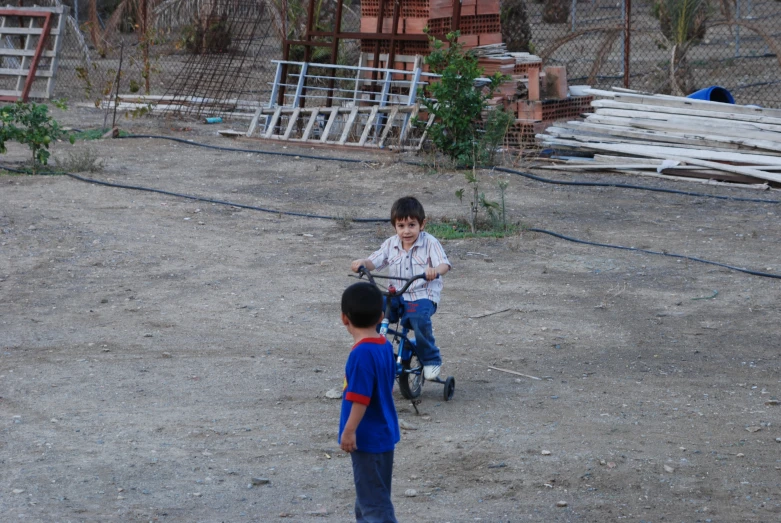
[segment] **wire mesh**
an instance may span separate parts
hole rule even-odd
[[[706,0],[702,2],[705,15],[703,31],[690,40],[683,60],[673,59],[672,48],[676,40],[664,35],[659,5],[663,3],[698,3],[691,0],[633,0],[631,4],[631,30],[629,42],[629,88],[658,93],[673,93],[669,79],[675,75],[685,94],[717,84],[732,92],[737,103],[781,107],[781,63],[777,51],[781,46],[781,2],[774,0]],[[547,65],[566,65],[570,84],[583,83],[603,88],[624,85],[624,70],[626,1],[622,0],[546,0],[542,3],[527,3],[534,50],[544,58]],[[565,6],[567,15],[564,23],[544,23],[543,16],[546,6],[554,2]]]
[[[663,34],[656,4],[691,0],[634,0],[631,4],[631,30],[629,42],[629,87],[652,92],[671,92],[670,77],[675,75],[688,92],[718,84],[731,91],[737,103],[781,108],[781,66],[779,54],[781,47],[781,2],[774,0],[704,0],[708,13],[704,34],[690,43],[682,65],[671,68],[672,44]],[[136,16],[130,9],[116,30],[94,39],[90,34],[100,34],[108,23],[110,12],[98,16],[100,31],[90,30],[89,3],[82,0],[79,6],[79,20],[67,25],[54,87],[54,95],[76,101],[99,101],[114,85],[121,47],[124,55],[119,92],[145,94],[148,75],[150,94],[163,95],[187,62],[186,36],[195,16],[211,5],[210,0],[149,0],[149,75],[145,73],[142,41],[139,37]],[[570,84],[589,84],[600,88],[624,85],[625,40],[624,35],[625,0],[534,0],[527,3],[534,52],[544,57],[548,65],[566,65]],[[257,50],[255,75],[248,87],[252,97],[264,103],[268,101],[275,68],[270,60],[282,58],[280,18],[281,0],[256,0],[269,6],[260,31],[270,26],[269,36]],[[344,5],[341,31],[360,31],[360,1],[354,0]],[[356,66],[360,53],[359,41],[346,39],[340,45],[338,62]],[[544,10],[554,3],[567,14],[562,23],[548,23],[543,20]],[[22,6],[56,5],[59,0],[22,0]],[[288,8],[288,27],[305,25],[305,20],[292,20],[294,10]],[[74,15],[74,0],[64,0]],[[298,6],[307,6],[307,0],[298,0]]]

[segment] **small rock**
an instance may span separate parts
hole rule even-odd
[[[491,258],[484,258],[484,262],[488,263],[492,263],[493,261],[493,259]]]
[[[327,508],[321,508],[314,511],[310,511],[306,513],[307,515],[314,516],[327,516],[330,514]]]
[[[552,454],[551,451],[547,450],[542,450],[541,453],[544,456],[548,456]]]
[[[418,430],[418,427],[402,419],[399,419],[399,426],[401,429],[408,430]]]
[[[615,468],[616,466],[615,462],[608,462],[607,465],[608,468],[611,469]]]
[[[736,457],[740,458],[745,457],[745,454],[743,453],[739,453],[735,455],[737,456]]]
[[[15,494],[20,494],[25,492],[25,489],[14,489],[11,491]]]
[[[675,470],[674,468],[668,465],[664,465],[664,470],[669,473],[673,473]]]
[[[757,426],[749,426],[751,427],[746,427],[746,430],[753,433],[761,430],[761,427]]]
[[[286,518],[293,517],[293,514],[284,512],[281,512],[278,517],[282,518]]]
[[[343,391],[336,388],[328,390],[325,394],[326,398],[333,399],[341,399],[342,397]]]
[[[417,495],[417,491],[414,489],[407,489],[404,494],[407,497],[416,497]]]
[[[153,334],[151,333],[146,333],[145,332],[144,337],[150,338],[153,337]]]
[[[172,357],[171,353],[167,352],[163,352],[161,355],[161,357],[166,358],[172,358]]]
[[[779,400],[772,399],[765,402],[765,405],[770,406],[778,406],[779,404]]]
[[[781,437],[779,437],[775,439],[776,442],[781,443]]]
[[[254,485],[265,485],[270,483],[270,479],[266,478],[258,477],[254,477],[252,478],[251,479],[251,484]]]
[[[192,496],[197,497],[201,497],[202,495],[202,493],[198,492],[192,494],[194,495]]]
[[[502,468],[506,467],[506,464],[504,462],[500,462],[500,463],[489,464],[488,467],[489,469],[498,468]]]
[[[568,505],[569,504],[565,501],[560,501],[556,503],[557,508],[558,507],[567,507]]]

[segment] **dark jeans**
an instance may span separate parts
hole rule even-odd
[[[356,450],[350,453],[353,468],[356,491],[355,514],[357,523],[398,523],[391,500],[391,487],[394,452],[376,453],[361,452]]]
[[[418,358],[423,365],[441,365],[442,361],[439,348],[436,346],[432,327],[431,316],[437,311],[437,304],[430,300],[424,299],[413,301],[406,301],[401,297],[392,299],[391,313],[388,319],[391,323],[395,323],[401,317],[402,326],[406,326],[414,331]]]

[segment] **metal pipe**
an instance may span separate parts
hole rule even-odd
[[[576,16],[577,4],[577,0],[572,0],[571,5],[570,18],[571,16],[571,32],[575,33],[576,25]]]
[[[624,68],[623,75],[624,85],[625,89],[630,87],[630,55],[631,33],[631,0],[624,0],[623,6],[624,16],[624,44],[623,48]]]

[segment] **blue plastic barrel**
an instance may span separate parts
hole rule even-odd
[[[733,97],[729,91],[722,87],[718,86],[710,86],[712,87],[705,88],[688,95],[687,98],[697,99],[723,103],[734,104],[735,102]]]

